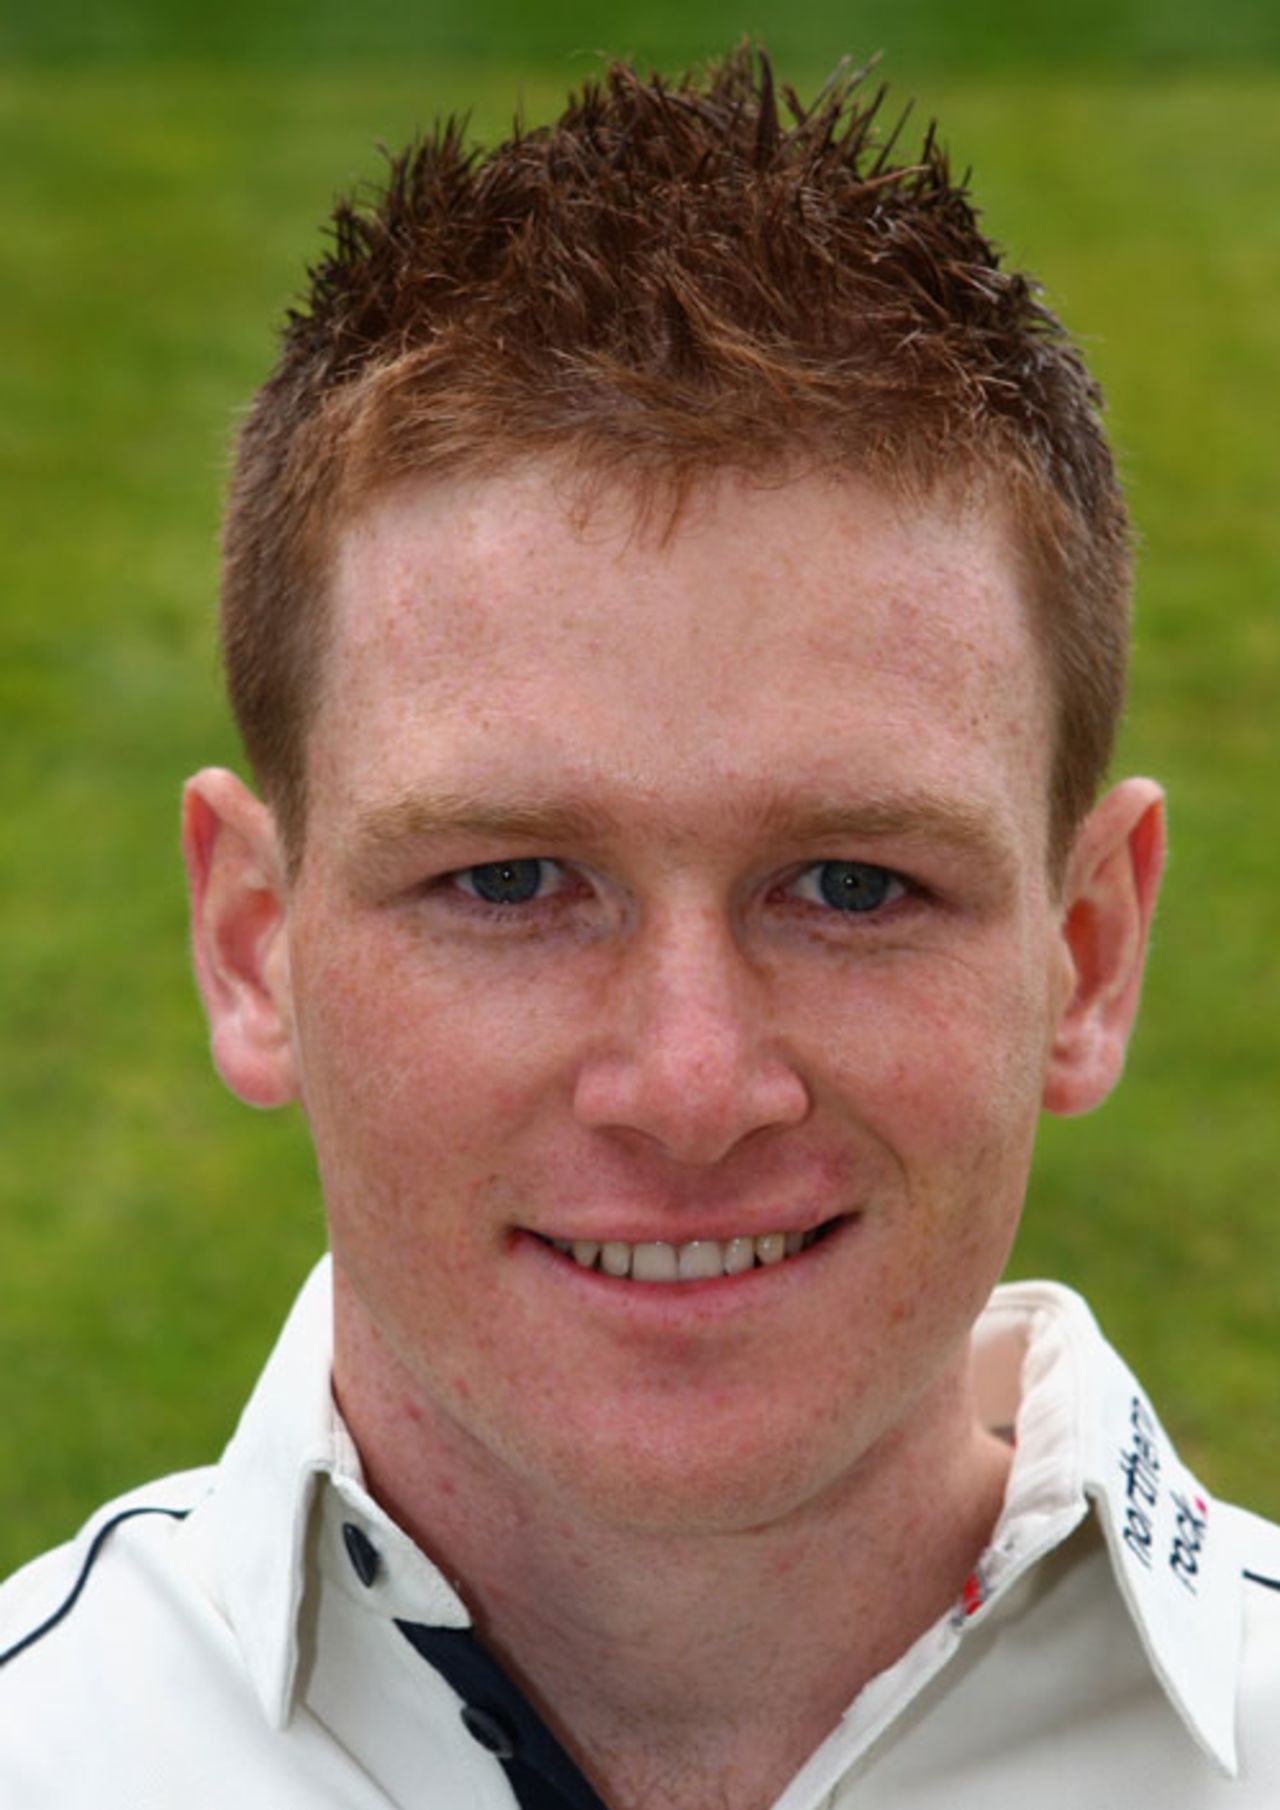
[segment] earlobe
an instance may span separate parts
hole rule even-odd
[[[209,1024],[214,1064],[228,1088],[247,1103],[263,1107],[283,1105],[297,1096],[297,1082],[292,1043],[292,1020],[286,929],[284,868],[271,813],[231,771],[207,768],[188,782],[183,795],[182,844],[189,882],[194,968]]]
[[[1080,828],[1069,864],[1060,933],[1071,981],[1049,1055],[1043,1098],[1044,1109],[1062,1115],[1081,1114],[1101,1104],[1119,1080],[1138,1005],[1150,928],[1163,867],[1165,848],[1163,793],[1153,781],[1130,778],[1106,794]]]

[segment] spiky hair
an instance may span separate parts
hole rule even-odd
[[[570,101],[560,119],[481,153],[451,120],[391,161],[386,184],[335,209],[331,249],[312,271],[308,301],[288,315],[280,358],[244,426],[226,522],[223,621],[229,688],[251,761],[294,849],[302,845],[306,737],[326,634],[325,569],[335,527],[369,495],[405,476],[492,472],[530,455],[552,454],[593,472],[681,488],[709,471],[853,470],[914,494],[961,483],[996,486],[1011,508],[1058,704],[1054,815],[1057,852],[1091,800],[1107,761],[1123,689],[1129,579],[1127,521],[1099,417],[1100,397],[1077,351],[1025,275],[1004,268],[932,127],[915,157],[899,155],[902,124],[883,132],[885,89],[843,65],[808,107],[775,81],[767,58],[744,47],[705,72],[670,83],[617,63]]]

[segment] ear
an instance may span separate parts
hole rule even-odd
[[[231,771],[207,768],[188,782],[183,795],[182,844],[189,882],[194,970],[210,1027],[214,1065],[229,1089],[248,1104],[263,1107],[283,1105],[297,1096],[286,927],[285,869],[272,814]]]
[[[1137,1009],[1149,933],[1165,857],[1163,794],[1154,781],[1130,778],[1108,792],[1081,826],[1068,865],[1060,932],[1072,985],[1060,1016],[1047,1067],[1043,1099],[1045,1110],[1064,1115],[1081,1114],[1101,1104],[1119,1080]]]

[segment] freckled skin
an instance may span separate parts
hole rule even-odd
[[[339,1281],[337,1389],[357,1429],[411,1404],[424,1440],[497,1500],[534,1494],[606,1523],[729,1528],[788,1515],[838,1485],[890,1431],[955,1400],[966,1332],[1002,1266],[1021,1206],[1048,1050],[1068,984],[1045,859],[1051,707],[1001,522],[975,510],[906,512],[856,482],[753,488],[729,479],[699,494],[669,541],[637,530],[627,499],[613,498],[579,528],[537,472],[453,487],[406,488],[374,508],[347,534],[335,585],[337,634],[312,750],[307,853],[289,908],[294,1060],[320,1163]],[[856,1214],[855,1232],[803,1266],[807,1282],[760,1290],[752,1313],[659,1327],[587,1304],[515,1234],[637,1223],[676,1242],[709,1213],[763,1232],[799,1209],[812,1221]],[[413,846],[375,881],[348,864],[357,814],[409,789],[463,788],[597,803],[610,822],[583,847]],[[959,796],[983,812],[1004,855],[1001,868],[906,837],[872,848],[794,845],[783,812],[762,829],[763,800],[878,795],[906,786]],[[586,877],[570,902],[524,933],[478,926],[428,880],[474,863],[535,854]],[[780,877],[821,858],[869,860],[922,875],[930,899],[876,930],[784,899]]]
[[[853,479],[754,486],[726,477],[696,494],[670,538],[654,537],[620,493],[575,516],[564,472],[531,468],[481,483],[405,487],[346,529],[332,591],[337,627],[309,746],[309,816],[301,871],[288,873],[273,816],[232,773],[212,768],[192,778],[183,805],[196,967],[223,1079],[255,1106],[302,1099],[318,1154],[335,1258],[335,1386],[373,1493],[461,1587],[478,1627],[612,1803],[700,1810],[711,1800],[764,1810],[862,1687],[955,1603],[995,1525],[1009,1450],[983,1428],[967,1364],[967,1332],[1003,1262],[1021,1207],[1037,1111],[1087,1112],[1119,1079],[1164,852],[1160,788],[1133,778],[1107,792],[1077,831],[1057,896],[1047,877],[1050,700],[1002,518],[971,503],[904,510]],[[809,1229],[836,1227],[806,1253],[743,1277],[655,1288],[585,1274],[549,1238],[672,1242]],[[518,911],[480,906],[479,869],[516,862],[536,880]],[[853,864],[865,913],[833,909],[831,882]]]

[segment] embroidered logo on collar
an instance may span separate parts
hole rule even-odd
[[[1213,1500],[1182,1463],[1147,1399],[1122,1361],[1099,1341],[1103,1370],[1096,1398],[1101,1409],[1091,1461],[1085,1465],[1084,1487],[1097,1506],[1117,1577],[1151,1663],[1198,1740],[1227,1771],[1236,1770],[1234,1716],[1241,1616],[1241,1572],[1226,1525],[1216,1521]]]
[[[1118,1460],[1127,1504],[1123,1539],[1126,1546],[1148,1570],[1156,1561],[1155,1518],[1161,1506],[1162,1474],[1159,1431],[1152,1412],[1136,1392],[1130,1402],[1130,1441]],[[1209,1506],[1205,1495],[1197,1490],[1190,1500],[1178,1490],[1169,1490],[1169,1499],[1175,1515],[1171,1540],[1166,1557],[1171,1573],[1193,1594],[1197,1594],[1201,1552],[1208,1532]]]

